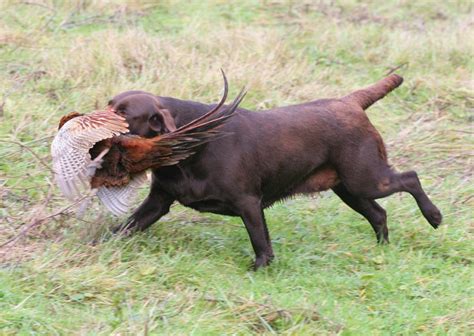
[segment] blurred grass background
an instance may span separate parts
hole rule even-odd
[[[473,128],[473,9],[471,1],[249,1],[26,1],[1,1],[0,7],[0,245],[27,227],[34,227],[12,244],[0,248],[0,334],[102,335],[171,334],[219,335],[224,334],[352,335],[419,334],[467,334],[473,332],[473,189],[472,180]],[[242,107],[258,110],[344,94],[375,81],[394,69],[405,78],[404,85],[368,110],[369,117],[383,135],[388,147],[390,162],[400,170],[416,169],[429,195],[444,213],[444,225],[435,231],[424,221],[413,199],[406,195],[395,195],[380,202],[388,210],[391,246],[377,246],[370,225],[330,193],[293,199],[266,210],[277,260],[270,267],[256,273],[247,270],[254,253],[239,219],[199,213],[177,206],[151,230],[128,239],[111,239],[93,247],[91,241],[122,220],[108,216],[96,202],[82,221],[70,210],[51,216],[68,205],[51,182],[49,146],[60,116],[73,110],[85,112],[103,107],[112,96],[124,90],[138,89],[185,99],[212,103],[218,99],[222,85],[219,68],[226,69],[233,97],[244,84],[249,92]]]

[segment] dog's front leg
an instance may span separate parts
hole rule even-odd
[[[152,187],[148,196],[143,202],[128,219],[127,222],[118,226],[111,231],[114,233],[121,233],[125,235],[129,235],[137,231],[144,231],[163,216],[168,213],[171,205],[175,199],[163,191],[155,184],[152,184]]]
[[[250,197],[239,205],[241,217],[244,223],[250,238],[252,246],[256,255],[256,259],[254,264],[254,268],[256,271],[259,267],[268,266],[274,257],[270,239],[260,199],[256,197]]]

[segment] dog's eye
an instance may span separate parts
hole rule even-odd
[[[120,116],[125,117],[126,115],[125,111],[121,109],[117,110],[114,110],[115,113]]]

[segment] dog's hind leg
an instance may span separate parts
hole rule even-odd
[[[378,243],[389,243],[386,211],[376,202],[374,200],[364,199],[353,195],[346,189],[342,183],[340,183],[332,189],[340,198],[345,203],[354,210],[364,216],[370,223],[376,235]]]
[[[399,173],[393,171],[384,158],[380,156],[374,143],[367,142],[358,150],[352,149],[342,153],[344,161],[338,165],[341,181],[350,193],[355,196],[366,199],[376,199],[385,197],[397,192],[408,192],[414,197],[423,215],[433,228],[437,228],[441,224],[442,216],[439,210],[430,200],[423,189],[417,175],[414,171]]]
[[[442,218],[441,212],[438,209],[431,201],[423,189],[415,171],[409,171],[407,172],[399,173],[391,172],[379,182],[376,189],[371,192],[371,196],[374,198],[382,198],[397,192],[401,192],[401,191],[410,193],[415,199],[420,210],[425,218],[435,230],[441,224]]]
[[[437,207],[433,204],[424,191],[415,171],[411,171],[400,173],[393,172],[388,167],[383,174],[377,173],[380,177],[375,180],[370,179],[370,174],[363,178],[361,183],[355,183],[352,181],[343,180],[343,182],[351,193],[359,197],[370,199],[376,199],[385,197],[397,192],[408,192],[414,197],[420,210],[425,218],[435,230],[441,224],[442,216]]]

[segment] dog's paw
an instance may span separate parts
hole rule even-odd
[[[272,254],[271,256],[267,255],[263,255],[258,257],[257,257],[252,267],[254,271],[257,271],[259,268],[268,266],[272,261],[274,258],[274,256]]]
[[[128,227],[123,225],[119,225],[119,226],[114,227],[111,231],[114,236],[118,236],[122,238],[129,237],[134,233],[132,229]]]
[[[434,208],[427,211],[424,214],[424,215],[427,220],[434,229],[437,229],[442,222],[442,215],[440,211],[436,208]]]
[[[382,237],[384,236],[379,237],[378,235],[377,240],[377,244],[382,245],[386,245],[390,244],[389,238],[387,237]]]

